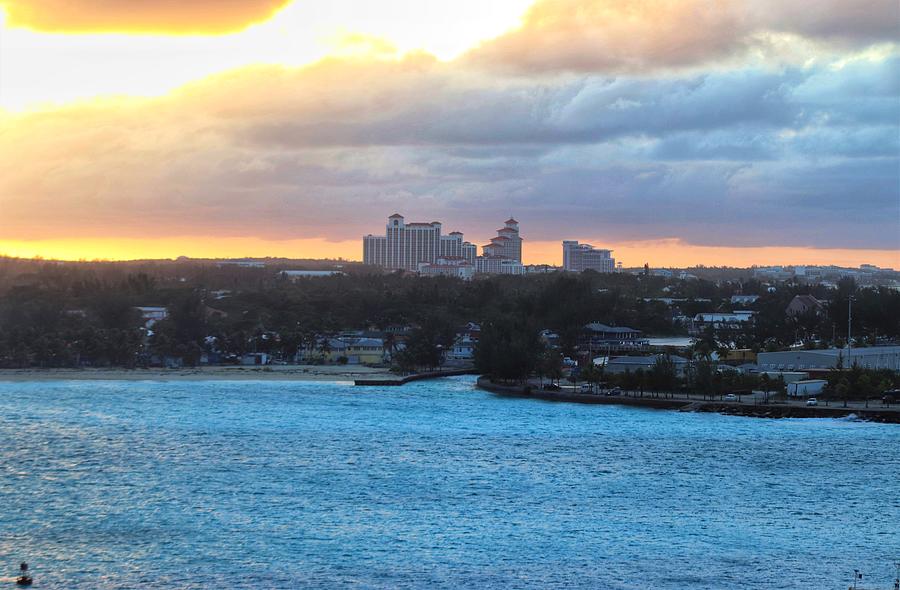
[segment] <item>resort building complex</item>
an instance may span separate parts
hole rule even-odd
[[[616,271],[615,259],[611,257],[611,250],[597,249],[593,246],[575,241],[568,240],[562,242],[563,254],[563,269],[567,271],[580,272],[587,270],[592,270],[603,273],[611,273]]]
[[[363,262],[368,265],[379,266],[386,269],[415,271],[423,275],[445,275],[469,279],[477,273],[492,274],[525,274],[525,269],[522,263],[522,239],[519,233],[519,224],[515,219],[509,218],[488,245],[483,246],[483,256],[477,256],[477,246],[465,240],[461,232],[442,233],[442,224],[438,222],[406,222],[403,215],[395,214],[389,217],[384,236],[368,235],[363,238]]]

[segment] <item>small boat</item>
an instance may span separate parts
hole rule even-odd
[[[33,582],[33,578],[28,574],[28,564],[23,561],[20,565],[20,574],[15,581],[16,585],[21,586],[31,586]]]

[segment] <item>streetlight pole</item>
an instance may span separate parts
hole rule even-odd
[[[848,296],[848,331],[847,348],[848,366],[852,366],[851,355],[851,340],[852,318],[852,309],[853,295]]]

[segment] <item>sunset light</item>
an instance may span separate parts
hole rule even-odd
[[[816,19],[790,2],[671,0],[631,3],[597,0],[414,1],[282,0],[139,2],[128,8],[111,0],[0,0],[0,205],[0,253],[71,258],[145,257],[245,252],[317,257],[335,251],[352,260],[362,256],[356,237],[393,210],[460,220],[471,235],[491,236],[491,218],[512,210],[530,227],[526,258],[551,263],[560,253],[537,246],[572,234],[624,251],[622,244],[681,244],[677,247],[629,249],[628,263],[699,263],[707,256],[739,264],[786,258],[891,263],[898,258],[898,142],[896,5],[889,1],[865,0],[866,8],[832,0]],[[860,206],[846,216],[850,194]]]
[[[343,55],[351,48],[358,57],[365,40],[384,57],[386,48],[395,57],[411,51],[423,51],[445,60],[454,58],[480,42],[515,26],[528,4],[527,0],[420,2],[412,0],[389,0],[381,2],[359,2],[352,0],[313,0],[291,2],[263,22],[251,24],[237,32],[199,31],[165,33],[113,28],[107,31],[69,32],[47,32],[21,27],[5,18],[0,34],[0,107],[16,110],[53,105],[105,95],[158,96],[201,77],[259,63],[295,67],[309,64],[332,54]],[[210,3],[208,13],[218,13],[218,5]]]
[[[900,0],[0,0],[0,583],[46,590],[166,589],[665,590],[900,588],[897,495],[900,425]]]

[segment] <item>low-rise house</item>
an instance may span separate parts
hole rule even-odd
[[[452,346],[445,356],[448,361],[465,362],[470,362],[474,360],[475,350],[478,341],[468,334],[458,334]]]
[[[560,347],[560,338],[559,334],[548,329],[546,329],[541,331],[540,336],[541,341],[549,348],[556,349]]]
[[[757,359],[757,354],[750,349],[731,349],[726,351],[723,355],[720,355],[720,360],[728,363],[740,365],[741,364],[755,363]]]
[[[755,312],[751,311],[737,311],[730,313],[699,313],[694,316],[689,331],[692,335],[700,334],[711,328],[714,332],[733,331],[740,330],[749,325],[754,319]]]
[[[446,360],[450,362],[463,363],[470,363],[474,361],[475,351],[480,335],[481,329],[480,325],[473,322],[469,322],[457,332],[453,345],[446,353]]]
[[[622,326],[610,326],[596,321],[585,325],[578,343],[579,349],[583,351],[626,350],[639,350],[649,346],[649,341],[641,337],[642,331]]]
[[[337,337],[320,337],[299,350],[297,356],[298,362],[317,362],[332,363],[345,362],[349,364],[383,364],[388,356],[383,339],[351,335],[341,335]]]
[[[751,305],[755,303],[759,299],[759,295],[744,295],[740,294],[738,295],[732,295],[730,300],[733,305]]]
[[[639,369],[645,372],[652,371],[659,359],[665,358],[665,355],[659,354],[658,355],[642,356],[624,356],[611,358],[605,364],[605,372],[612,374],[619,374],[629,372],[634,373]],[[689,363],[688,359],[674,355],[669,355],[669,360],[673,363],[677,375],[683,376]]]
[[[809,314],[821,315],[824,311],[824,304],[811,295],[796,295],[791,301],[785,310],[786,315],[790,317]]]
[[[385,351],[383,339],[362,337],[348,341],[345,353],[348,364],[381,364],[385,362]]]
[[[240,364],[246,366],[261,366],[270,364],[271,359],[269,354],[261,352],[255,353],[247,353],[241,356]]]
[[[140,312],[145,327],[148,328],[152,327],[156,322],[164,320],[168,317],[168,311],[166,307],[162,306],[140,306],[135,308]]]
[[[459,278],[465,280],[471,280],[475,274],[475,266],[464,257],[454,256],[447,256],[437,258],[434,263],[424,262],[418,264],[418,271],[421,276],[447,276]]]

